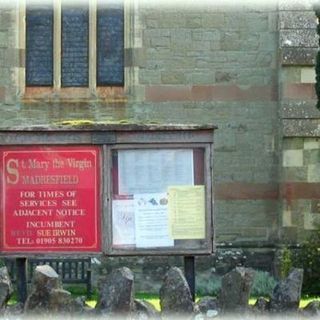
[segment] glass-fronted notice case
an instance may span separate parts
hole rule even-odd
[[[40,253],[65,254],[72,252],[113,255],[174,254],[211,254],[214,246],[212,173],[213,163],[213,138],[214,126],[185,125],[156,126],[152,125],[133,125],[109,126],[100,127],[98,131],[93,128],[57,128],[48,136],[44,130],[24,131],[19,129],[0,131],[1,181],[0,226],[1,230],[0,255],[24,255]]]
[[[206,189],[204,171],[204,148],[180,147],[169,148],[165,146],[162,148],[120,149],[112,151],[112,248],[143,249],[149,249],[154,248],[170,250],[183,247],[200,248],[206,239]]]

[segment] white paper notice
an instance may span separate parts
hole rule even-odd
[[[174,245],[174,240],[169,235],[168,203],[167,197],[167,193],[150,193],[146,194],[134,194],[135,232],[136,247],[150,248],[151,247],[165,247]]]
[[[134,200],[112,200],[112,214],[113,236],[113,245],[135,245],[134,209]]]
[[[119,175],[119,194],[128,195],[148,193],[156,193],[165,192],[169,186],[190,185],[194,185],[193,154],[193,149],[166,149],[158,150],[148,149],[146,150],[119,150],[118,153]]]

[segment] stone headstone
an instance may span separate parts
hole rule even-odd
[[[206,314],[208,312],[206,311],[213,310],[217,311],[219,310],[217,298],[211,297],[201,297],[197,303],[199,310],[202,314]]]
[[[34,273],[31,292],[26,301],[25,306],[25,312],[44,312],[48,311],[50,294],[51,290],[56,289],[62,289],[61,282],[59,276],[53,268],[48,265],[42,265],[36,267]]]
[[[287,278],[282,281],[275,286],[272,296],[270,300],[270,310],[274,312],[294,312],[298,310],[301,296],[301,292],[303,279],[303,269],[294,268],[289,274]]]
[[[35,269],[33,277],[32,288],[34,290],[41,290],[49,292],[51,289],[55,289],[62,288],[61,281],[58,274],[56,272],[51,266],[47,265],[40,265],[35,268]]]
[[[5,306],[11,295],[13,291],[13,289],[10,277],[8,272],[7,267],[1,267],[0,270],[0,310],[5,307]]]
[[[303,314],[307,316],[317,317],[320,318],[320,301],[315,301],[317,300],[309,302],[307,306],[303,309]]]
[[[160,312],[156,310],[154,306],[150,303],[147,301],[136,299],[134,300],[135,308],[135,314],[134,319],[140,320],[145,319],[155,319],[159,320],[161,319]]]
[[[134,279],[133,274],[129,268],[123,267],[122,268],[116,269],[103,280],[100,287],[100,296],[97,302],[96,309],[98,313],[105,313],[122,315],[127,314],[134,310]]]
[[[269,307],[269,301],[262,297],[259,297],[253,307],[253,310],[258,312],[260,313],[264,313],[268,311]]]
[[[54,314],[73,313],[79,313],[83,312],[84,308],[84,303],[73,298],[70,292],[67,291],[62,289],[52,289],[49,294],[48,309],[50,311],[56,313]]]
[[[176,267],[172,267],[166,274],[162,285],[160,289],[160,304],[163,317],[167,317],[178,316],[187,318],[192,317],[194,310],[194,305],[191,294],[190,289],[186,280],[181,270]]]
[[[242,267],[237,267],[231,271],[223,276],[221,284],[221,290],[219,296],[219,304],[222,312],[237,312],[247,310],[248,306],[248,302],[252,285],[253,284],[254,270]]]

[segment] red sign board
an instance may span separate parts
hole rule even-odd
[[[1,161],[0,166],[1,181],[0,232],[0,252],[67,252],[71,251],[88,252],[100,252],[99,207],[99,183],[100,163],[99,148],[90,146],[69,146],[67,147],[14,147],[0,148]]]

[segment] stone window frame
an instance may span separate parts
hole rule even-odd
[[[124,56],[124,82],[123,86],[97,86],[97,76],[96,78],[97,60],[96,52],[97,44],[97,0],[89,0],[89,74],[89,80],[88,87],[61,87],[61,47],[62,43],[61,36],[62,25],[61,14],[62,0],[53,0],[53,9],[54,13],[53,20],[53,87],[35,86],[26,86],[26,65],[25,61],[26,57],[26,0],[19,0],[19,37],[20,59],[19,78],[19,99],[26,102],[37,100],[48,101],[77,101],[96,100],[121,101],[125,101],[129,90],[129,86],[135,77],[134,73],[131,67],[126,65],[126,54]],[[130,0],[124,0],[124,53],[127,48],[132,47],[134,40],[134,30],[133,5]]]

